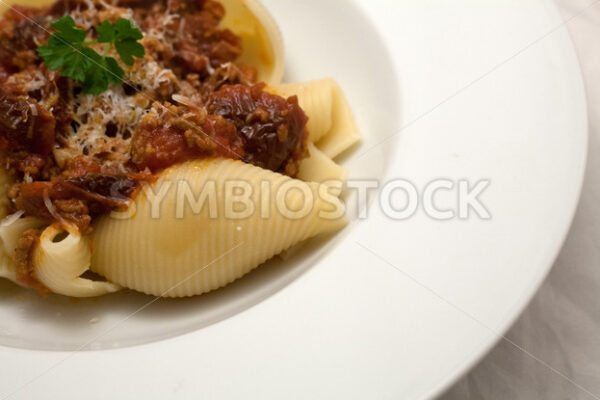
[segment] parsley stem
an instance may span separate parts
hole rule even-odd
[[[88,46],[92,45],[99,44],[98,40],[94,40],[94,41],[85,42],[84,41],[83,46]]]
[[[110,42],[109,44],[107,44],[104,52],[102,57],[105,58],[107,57],[105,56],[107,56],[111,46]]]

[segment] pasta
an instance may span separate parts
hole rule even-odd
[[[40,243],[36,248],[33,256],[36,267],[36,275],[40,282],[54,293],[75,297],[93,297],[118,291],[121,287],[112,283],[81,278],[80,276],[89,269],[91,260],[91,250],[89,240],[78,233],[67,233],[54,225],[45,229],[40,238]],[[57,240],[60,234],[66,234],[64,238]]]
[[[360,133],[357,127],[354,116],[342,90],[332,78],[307,82],[277,85],[272,88],[274,92],[284,96],[297,95],[299,99],[299,104],[310,117],[307,128],[310,133],[309,139],[328,157],[334,158],[350,148],[360,140]]]
[[[12,265],[12,261],[10,255],[4,252],[0,252],[0,278],[4,278],[14,282],[18,283],[15,269]]]
[[[0,237],[3,252],[7,255],[11,255],[14,250],[17,246],[17,243],[19,239],[26,230],[39,228],[45,225],[43,221],[30,217],[26,217],[14,221],[13,223],[9,224],[4,223],[0,225]]]
[[[218,159],[197,161],[174,167],[164,172],[150,190],[156,194],[167,184],[169,189],[160,198],[159,210],[154,211],[160,218],[155,219],[151,216],[157,200],[151,201],[149,196],[140,196],[136,201],[135,217],[122,220],[106,217],[99,221],[93,239],[94,254],[92,264],[94,271],[123,286],[157,296],[176,297],[200,294],[219,288],[242,276],[275,255],[301,241],[321,233],[336,230],[345,225],[342,204],[333,196],[324,200],[317,184],[310,184],[236,161]],[[212,218],[209,201],[193,210],[193,205],[211,182],[215,184],[216,204],[212,210],[215,215],[227,215],[231,193],[227,193],[227,184],[233,182],[248,186],[252,190],[245,202],[257,206],[258,210],[230,218]],[[294,215],[307,206],[306,215]],[[330,218],[323,218],[320,213],[334,213]],[[261,190],[261,183],[270,188]],[[286,195],[287,205],[282,204]],[[313,196],[314,202],[307,198]]]
[[[284,72],[284,63],[283,40],[279,29],[272,17],[260,2],[256,0],[226,0],[221,1],[227,10],[222,24],[243,38],[244,53],[239,61],[258,67],[259,73],[258,80],[271,85],[276,85],[280,83]]]
[[[8,167],[0,171],[0,276],[45,294],[50,292],[73,297],[95,297],[126,288],[156,296],[181,297],[204,294],[229,284],[275,256],[314,236],[342,229],[348,223],[340,196],[349,173],[333,160],[361,139],[352,111],[339,85],[332,79],[282,85],[284,66],[283,42],[279,29],[259,0],[113,0],[77,0],[39,1],[19,0],[23,5],[47,7],[11,9],[0,23],[0,124],[0,161]],[[111,79],[90,91],[91,83],[45,56],[53,57],[51,30],[79,29],[88,52],[102,51],[116,63],[122,60],[123,82]],[[103,20],[119,34],[119,23],[139,32],[139,46],[130,64],[118,46],[95,49],[96,24]],[[19,23],[36,45],[48,42],[48,47],[17,48],[9,33]],[[86,279],[88,270],[102,279]],[[37,32],[40,23],[48,29]],[[61,16],[58,26],[50,23]]]
[[[87,271],[90,265],[91,250],[86,239],[77,234],[68,234],[58,242],[54,240],[64,231],[56,226],[50,226],[45,229],[40,238],[40,243],[36,248],[34,255],[34,260],[36,275],[40,282],[54,293],[75,297],[89,297],[101,295],[119,290],[117,285],[106,282],[96,282],[86,279],[80,278],[80,275]],[[0,238],[2,245],[0,253],[0,276],[18,282],[11,254],[17,246],[17,242],[26,230],[44,227],[44,222],[33,218],[23,218],[14,221],[11,225],[0,226]]]
[[[312,144],[311,142],[308,146],[309,156],[303,160],[299,167],[298,178],[304,181],[321,183],[329,187],[336,196],[339,196],[348,177],[348,171],[336,163]]]

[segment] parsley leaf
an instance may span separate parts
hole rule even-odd
[[[83,57],[77,52],[72,52],[64,58],[65,61],[62,73],[63,76],[71,77],[77,81],[82,82],[85,78],[85,71],[90,68],[91,61],[89,58]],[[84,50],[90,50],[88,49],[81,49]]]
[[[144,46],[137,42],[137,41],[143,38],[142,32],[129,20],[121,18],[115,23],[115,47],[120,57],[124,63],[130,66],[134,64],[133,56],[140,58],[144,57],[145,53]]]
[[[94,29],[99,33],[98,40],[99,43],[112,43],[115,39],[115,28],[111,23],[107,21],[103,21],[101,25],[98,26]]]
[[[51,24],[52,27],[58,31],[57,36],[61,39],[69,43],[76,44],[85,40],[86,35],[86,31],[82,29],[76,27],[75,22],[71,16],[67,16]]]
[[[125,72],[116,59],[107,55],[113,44],[122,62],[131,67],[135,61],[133,57],[144,58],[145,50],[142,44],[137,42],[143,38],[141,30],[135,26],[132,21],[121,18],[115,24],[105,21],[95,28],[98,37],[96,41],[85,42],[87,35],[86,31],[77,27],[71,16],[66,16],[50,25],[57,31],[49,39],[47,45],[38,47],[37,52],[51,70],[61,70],[62,76],[69,77],[75,80],[81,84],[83,93],[98,95],[108,89],[109,85],[120,85]],[[105,50],[102,55],[91,47],[100,44],[106,44]]]
[[[72,56],[80,51],[83,42],[86,36],[86,32],[82,29],[77,28],[73,19],[69,16],[61,19],[51,24],[52,27],[58,31],[50,37],[47,46],[42,46],[37,49],[39,54],[50,69],[55,70],[59,69],[64,65],[73,60]]]

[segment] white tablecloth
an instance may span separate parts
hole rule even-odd
[[[568,238],[550,275],[527,309],[508,333],[506,337],[529,352],[531,357],[504,339],[464,378],[455,385],[443,396],[442,400],[488,399],[600,399],[600,2],[596,0],[557,0],[579,56],[588,95],[590,134],[590,149],[585,184],[580,204]]]

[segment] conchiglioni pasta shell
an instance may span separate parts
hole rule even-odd
[[[96,223],[93,238],[92,270],[125,287],[157,296],[178,297],[197,295],[219,288],[239,278],[269,259],[299,242],[324,232],[338,230],[346,224],[343,206],[337,198],[329,194],[324,186],[300,181],[238,161],[219,159],[211,159],[186,163],[166,170],[157,181],[137,197],[134,208],[118,218],[111,216],[104,217]],[[233,215],[227,211],[234,204],[226,188],[231,185],[241,185],[253,191],[248,198],[255,210],[244,215]],[[200,199],[202,193],[211,193],[213,186],[217,207],[210,207],[210,201],[206,201],[203,208],[192,209],[192,199],[184,197],[191,193],[194,199]],[[232,208],[237,212],[250,211],[245,207]],[[281,206],[284,199],[288,207]],[[303,208],[303,204],[308,204],[310,208]],[[281,193],[287,193],[285,200]],[[305,211],[295,215],[298,210]]]
[[[41,7],[53,4],[55,0],[4,0],[0,2],[0,14],[4,13],[11,5],[18,5],[30,7]]]
[[[297,175],[298,179],[309,182],[315,182],[327,185],[332,193],[337,196],[341,194],[343,187],[347,180],[349,175],[348,171],[336,163],[316,147],[313,143],[308,143],[308,155],[300,164],[299,170]]]
[[[265,7],[257,0],[218,0],[226,9],[226,15],[221,26],[229,29],[241,37],[243,41],[243,53],[238,61],[257,68],[259,81],[263,81],[270,85],[280,84],[284,70],[284,49],[282,35],[275,21]],[[52,4],[56,0],[7,0],[0,2],[0,15],[12,4],[34,7],[40,7]]]
[[[287,97],[294,95],[298,96],[299,104],[309,117],[307,128],[309,135],[309,140],[314,143],[326,155],[330,158],[336,157],[360,141],[361,135],[351,108],[344,93],[338,83],[334,79],[329,78],[314,81],[276,85],[270,88],[274,93]]]
[[[269,85],[276,85],[281,82],[285,68],[284,45],[281,32],[276,22],[261,2],[257,0],[219,0],[226,9],[226,14],[222,24],[242,38],[244,52],[238,61],[254,67],[258,69],[258,81],[267,83]]]

